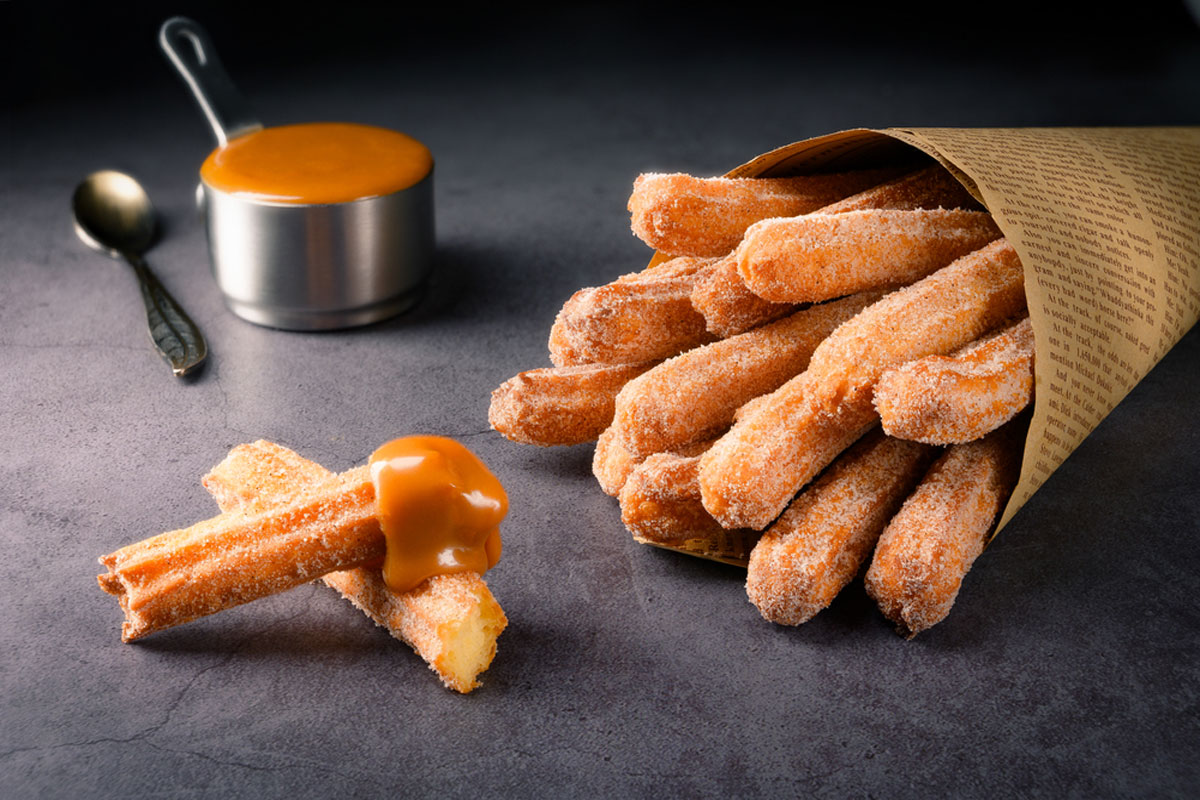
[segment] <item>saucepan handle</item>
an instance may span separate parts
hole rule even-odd
[[[204,29],[194,21],[184,17],[172,17],[162,25],[159,32],[159,45],[187,85],[212,129],[219,147],[240,135],[263,128],[261,124],[222,66],[211,40]]]

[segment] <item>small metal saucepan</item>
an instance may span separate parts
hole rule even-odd
[[[408,309],[418,301],[431,270],[434,242],[432,159],[422,144],[399,133],[363,126],[343,126],[382,135],[385,146],[390,135],[403,146],[423,152],[428,164],[418,163],[415,182],[404,180],[396,190],[372,191],[348,197],[274,197],[269,194],[237,191],[228,185],[219,187],[202,175],[197,199],[203,209],[214,277],[230,309],[240,317],[259,325],[294,330],[322,330],[357,326],[384,319]],[[190,20],[176,16],[162,25],[159,44],[190,88],[216,138],[218,147],[205,165],[251,140],[245,138],[284,131],[291,126],[264,129],[223,69],[206,31]],[[270,171],[271,159],[266,159],[261,168]]]

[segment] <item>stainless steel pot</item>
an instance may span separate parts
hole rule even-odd
[[[433,170],[416,184],[391,194],[344,202],[320,204],[276,202],[236,195],[216,188],[201,180],[197,196],[204,215],[213,274],[229,308],[239,317],[260,325],[293,330],[324,330],[365,325],[403,312],[419,300],[431,270],[434,249]],[[178,16],[162,24],[159,44],[190,88],[220,147],[233,139],[263,128],[224,70],[205,31],[193,21]]]

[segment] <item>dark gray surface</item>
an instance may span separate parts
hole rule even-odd
[[[635,174],[655,169],[715,174],[785,142],[854,126],[1200,123],[1200,38],[1182,15],[1155,47],[1123,49],[1081,39],[1040,53],[1008,28],[947,30],[915,41],[878,26],[867,42],[833,28],[802,33],[713,16],[677,35],[585,9],[551,29],[513,24],[493,41],[442,34],[418,51],[378,48],[255,65],[226,50],[224,59],[266,123],[339,118],[398,127],[428,142],[436,155],[439,266],[428,300],[411,316],[356,331],[312,336],[255,328],[226,312],[213,285],[191,200],[196,168],[210,146],[203,122],[155,55],[144,85],[22,98],[10,111],[0,172],[0,581],[1,666],[0,795],[7,797],[300,797],[381,795],[634,796],[1188,796],[1197,784],[1200,555],[1200,431],[1193,408],[1200,389],[1200,330],[1190,332],[1076,452],[977,563],[949,620],[910,643],[896,637],[855,582],[829,610],[798,630],[769,626],[746,600],[741,571],[635,545],[590,475],[591,447],[548,450],[513,445],[487,429],[488,392],[516,371],[546,364],[545,339],[556,310],[572,291],[642,267],[648,252],[630,235],[624,205]],[[96,589],[97,555],[214,513],[198,478],[236,443],[271,438],[340,471],[362,461],[380,441],[412,431],[459,436],[506,482],[512,501],[502,564],[487,577],[511,621],[483,688],[465,698],[444,690],[416,657],[323,587],[309,586],[122,646],[116,602]],[[76,241],[66,212],[74,182],[96,167],[119,167],[140,175],[163,214],[166,231],[148,261],[209,336],[213,360],[195,380],[175,381],[150,348],[132,276]]]

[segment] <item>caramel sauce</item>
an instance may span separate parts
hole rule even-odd
[[[387,543],[383,569],[384,582],[395,592],[407,592],[432,575],[471,571],[482,573],[497,563],[501,553],[499,526],[508,509],[507,496],[499,481],[471,451],[452,439],[435,436],[410,436],[388,442],[374,452],[368,462],[375,489],[378,518]]]
[[[433,168],[432,154],[424,144],[402,133],[374,126],[346,123],[308,123],[264,128],[241,136],[212,152],[203,163],[200,173],[202,180],[214,189],[250,199],[291,204],[324,204],[354,201],[385,195],[411,187],[427,176]]]

